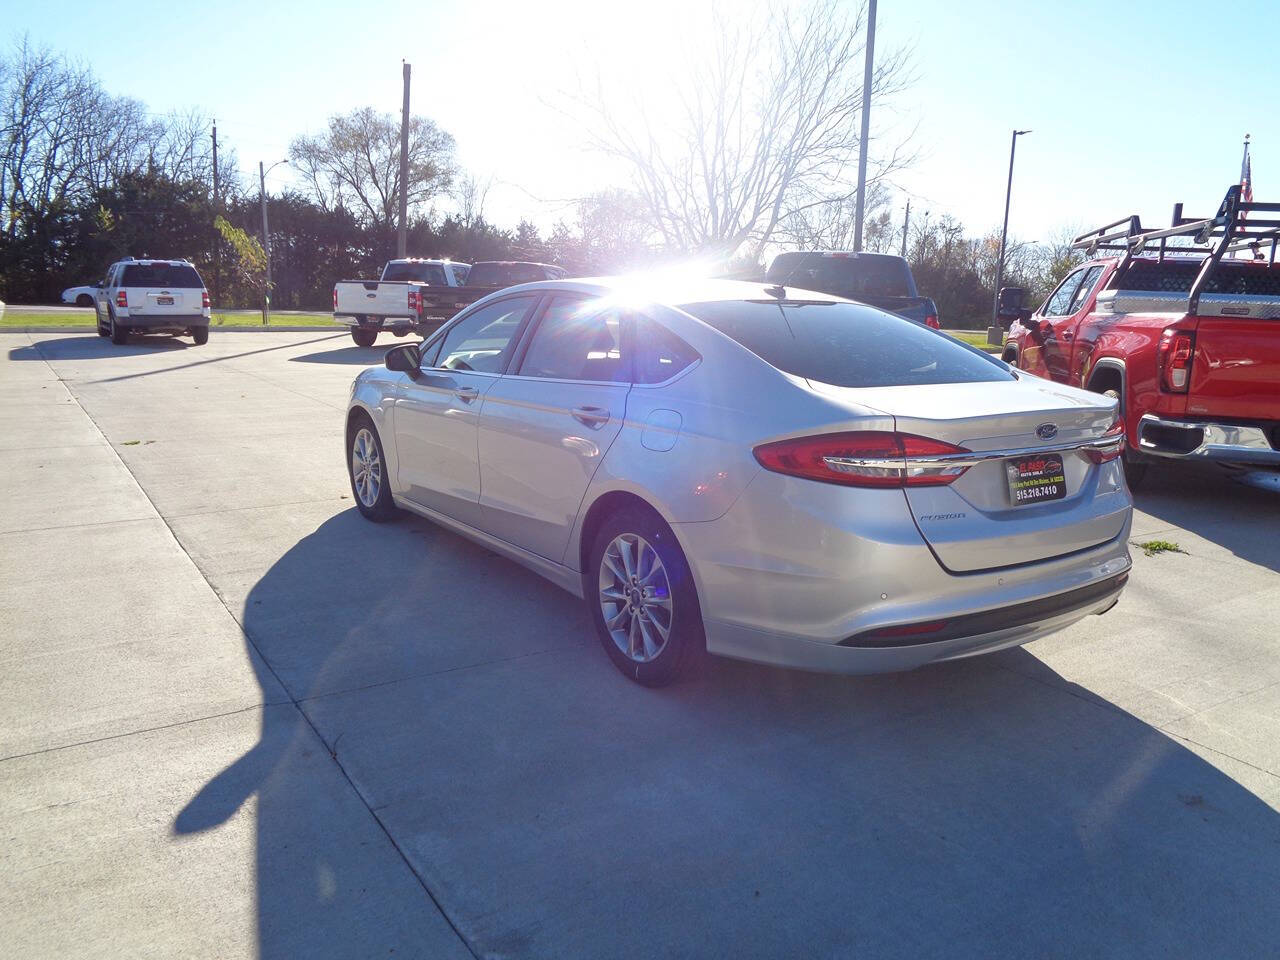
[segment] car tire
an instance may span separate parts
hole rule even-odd
[[[207,343],[209,338],[209,328],[206,326],[199,326],[191,328],[191,334],[196,345],[203,345]]]
[[[129,326],[118,323],[113,311],[109,316],[110,336],[113,344],[120,345],[124,345],[127,341],[129,333]]]
[[[1126,442],[1125,448],[1122,458],[1127,485],[1131,491],[1139,488],[1145,480],[1150,464],[1131,451],[1129,444]],[[1103,395],[1121,402],[1119,393],[1114,387],[1102,391]]]
[[[398,511],[392,499],[387,471],[387,463],[377,430],[368,416],[361,416],[354,419],[348,431],[348,470],[352,492],[357,508],[364,517],[374,522],[384,522],[393,518]]]
[[[637,506],[624,508],[606,519],[595,534],[584,576],[584,594],[600,642],[616,667],[627,677],[649,688],[663,686],[689,672],[694,662],[705,653],[705,636],[696,588],[686,559],[669,526],[652,510]]]
[[[353,340],[357,346],[364,347],[370,347],[375,344],[378,331],[364,328],[357,327],[352,329],[351,334]]]
[[[79,307],[91,307],[95,304],[93,298],[87,294],[81,294],[76,297],[75,301],[75,305]]]

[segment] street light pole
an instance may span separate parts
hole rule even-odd
[[[260,202],[262,222],[263,244],[266,262],[266,289],[264,295],[263,318],[263,325],[268,325],[270,318],[270,301],[272,286],[271,246],[268,218],[268,210],[265,192],[265,173],[276,166],[288,162],[282,159],[273,164],[271,168],[264,170],[263,161],[259,162],[260,176]]]
[[[1018,136],[1027,134],[1033,131],[1016,129],[1012,131],[1010,156],[1004,215],[993,299],[993,325],[999,326],[999,292],[1003,277],[1003,272],[1011,194],[1012,177],[1016,147],[1016,140]]]
[[[869,122],[873,74],[876,15],[876,0],[869,0],[867,34],[865,50],[864,77],[861,124],[860,149],[856,202],[854,248],[855,252],[861,252],[862,246],[865,206],[866,173],[868,156]]]

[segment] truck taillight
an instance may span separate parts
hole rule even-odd
[[[333,309],[336,313],[338,306],[338,293],[336,287],[335,286],[332,297],[333,303]]]
[[[1158,357],[1159,369],[1158,373],[1160,385],[1165,391],[1175,393],[1186,393],[1189,387],[1191,370],[1194,352],[1194,336],[1190,333],[1167,329],[1162,335]]]
[[[967,454],[967,450],[947,443],[914,435],[883,431],[858,431],[804,437],[764,444],[753,449],[753,454],[762,467],[773,472],[834,484],[864,487],[894,488],[947,485],[966,471],[967,465],[957,465],[934,459]]]
[[[1115,460],[1123,454],[1125,443],[1125,428],[1124,421],[1118,418],[1105,432],[1101,439],[1105,441],[1118,441],[1112,446],[1105,447],[1101,449],[1087,449],[1086,456],[1093,462],[1099,464]]]
[[[926,326],[932,329],[940,330],[940,324],[936,314],[930,314],[925,317],[924,322]]]
[[[126,291],[121,290],[117,292],[115,303],[117,307],[124,308],[128,308],[127,296]]]
[[[415,314],[420,312],[421,306],[419,291],[411,290],[408,293],[408,309]]]
[[[211,305],[209,294],[207,289],[202,289],[202,308],[209,308]]]

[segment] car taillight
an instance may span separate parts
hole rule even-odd
[[[410,290],[408,293],[408,307],[411,312],[416,313],[420,313],[420,299],[419,292],[415,290]]]
[[[968,469],[968,464],[948,463],[945,458],[964,455],[970,451],[951,444],[918,436],[885,431],[859,431],[805,437],[764,444],[754,448],[753,453],[760,465],[769,471],[835,484],[864,487],[894,488],[948,485]]]
[[[928,314],[924,320],[924,324],[931,329],[940,330],[940,324],[937,315],[933,314]]]
[[[1175,393],[1186,393],[1189,387],[1194,348],[1194,336],[1190,333],[1167,329],[1162,335],[1159,352],[1159,383],[1165,391]]]
[[[1110,445],[1099,448],[1092,448],[1085,451],[1088,459],[1097,464],[1113,461],[1121,456],[1125,447],[1125,425],[1122,419],[1117,419],[1107,430],[1100,439],[1104,441],[1118,441]]]
[[[117,307],[126,308],[128,307],[126,291],[122,290],[117,292],[115,303]]]
[[[209,294],[207,289],[202,289],[202,308],[209,308],[211,305]]]

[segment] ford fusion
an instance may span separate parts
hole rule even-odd
[[[346,426],[346,457],[358,510],[375,522],[409,510],[500,552],[585,600],[605,652],[625,675],[647,686],[669,682],[701,651],[775,665],[850,673],[902,670],[1025,643],[1115,605],[1128,577],[1131,501],[1122,470],[1123,432],[1114,399],[1029,376],[938,332],[868,306],[800,289],[725,281],[607,279],[534,283],[503,290],[473,304],[424,343],[399,345],[354,381]]]

